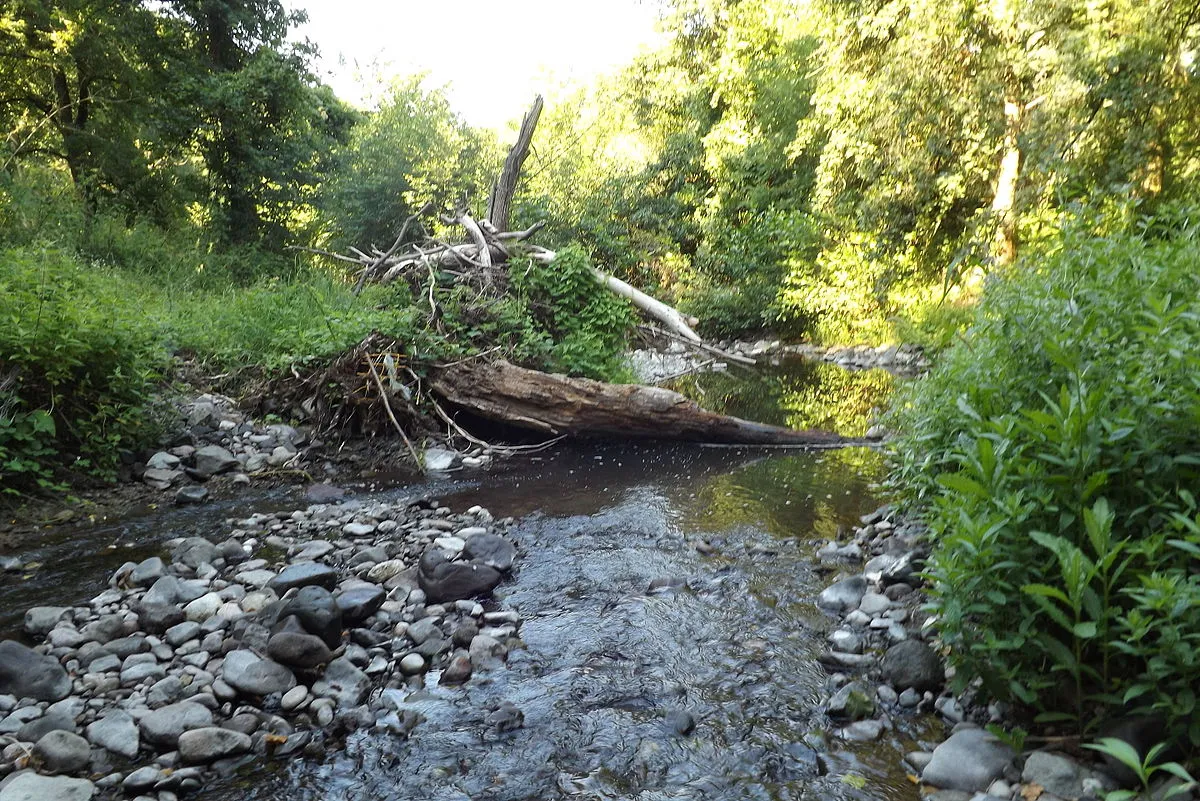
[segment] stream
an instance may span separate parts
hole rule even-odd
[[[821,710],[828,674],[817,662],[830,623],[812,601],[837,576],[817,570],[816,550],[878,506],[873,490],[884,469],[879,453],[863,448],[810,452],[685,446],[589,444],[502,463],[488,473],[457,473],[357,496],[401,500],[432,497],[458,511],[479,503],[497,516],[518,518],[510,533],[522,551],[516,578],[496,590],[524,619],[520,634],[525,647],[510,653],[507,669],[480,674],[461,688],[434,687],[410,694],[387,690],[398,711],[415,710],[424,719],[407,738],[385,731],[360,731],[322,758],[256,763],[235,776],[210,784],[196,797],[205,801],[403,799],[515,801],[527,799],[878,799],[912,801],[919,795],[900,764],[903,753],[937,741],[934,723],[897,717],[883,741],[843,743]],[[226,518],[305,506],[297,491],[260,492],[196,508],[141,509],[123,521],[44,541],[25,558],[42,563],[31,579],[0,584],[0,636],[17,636],[23,610],[33,605],[87,599],[101,590],[117,565],[158,553],[162,540],[221,532]],[[742,374],[691,376],[675,387],[711,407],[757,420],[861,435],[871,408],[884,403],[893,379],[882,371],[848,372],[836,366],[797,361]],[[524,727],[499,734],[483,718],[503,700],[522,710]]]

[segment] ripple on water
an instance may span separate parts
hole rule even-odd
[[[872,507],[869,486],[879,475],[878,456],[859,451],[765,456],[699,449],[605,448],[549,458],[536,468],[445,499],[452,506],[481,502],[497,515],[523,515],[512,532],[524,551],[517,582],[500,590],[524,618],[521,635],[526,647],[511,654],[508,669],[485,675],[462,688],[388,693],[389,702],[424,719],[407,740],[381,732],[361,732],[319,764],[291,763],[206,791],[207,799],[408,799],[516,801],[530,799],[915,799],[915,789],[897,770],[901,746],[883,742],[853,749],[821,744],[828,722],[818,709],[825,674],[818,666],[823,622],[810,611],[821,583],[809,560],[824,530],[848,526]],[[488,729],[487,714],[505,700],[524,712],[524,728],[506,734]],[[692,713],[698,725],[690,736],[679,736],[669,717],[679,709]],[[690,544],[701,537],[715,544],[717,555],[702,558]],[[663,581],[664,590],[647,593],[652,582],[666,577],[684,581]]]

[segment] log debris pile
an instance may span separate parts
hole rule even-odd
[[[375,358],[378,354],[401,350],[374,334],[328,369],[308,377],[296,376],[297,389],[327,397],[330,385],[342,389],[346,401],[309,400],[327,427],[344,423],[352,411],[363,419],[362,406],[373,406],[371,429],[394,428],[419,468],[420,462],[406,432],[421,434],[419,406],[424,402],[448,426],[450,436],[481,443],[456,421],[453,411],[459,408],[481,417],[547,435],[669,439],[715,443],[832,446],[847,442],[836,435],[817,431],[799,431],[757,424],[707,411],[674,392],[635,385],[614,385],[520,368],[502,360],[471,359],[452,365],[432,365],[424,382],[411,368],[404,368],[411,381],[397,380],[395,365]],[[486,218],[476,219],[464,206],[440,218],[444,223],[461,227],[464,240],[455,243],[426,236],[418,239],[409,236],[418,220],[434,212],[432,203],[406,219],[391,247],[350,248],[348,253],[315,252],[355,265],[358,274],[356,295],[368,281],[386,284],[402,279],[427,297],[433,323],[439,314],[434,292],[439,275],[449,275],[493,295],[506,291],[508,266],[522,258],[550,264],[557,254],[530,241],[543,226],[539,223],[523,230],[510,230],[510,207],[543,105],[539,96],[522,122],[517,138],[491,191]],[[753,359],[725,352],[703,341],[694,329],[697,321],[612,275],[593,267],[598,291],[610,291],[626,299],[655,322],[650,328],[657,334],[728,361],[753,364]]]

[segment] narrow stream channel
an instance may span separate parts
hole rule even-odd
[[[397,709],[418,711],[423,719],[407,739],[387,731],[363,731],[323,758],[261,764],[202,791],[204,801],[402,799],[514,801],[529,799],[917,799],[917,792],[900,767],[900,755],[927,740],[924,721],[892,720],[896,730],[874,743],[841,743],[819,706],[828,674],[817,664],[829,623],[812,602],[832,577],[816,570],[815,550],[877,506],[872,487],[882,474],[881,456],[863,447],[820,452],[758,451],[696,447],[591,445],[565,448],[532,460],[509,463],[488,474],[444,478],[378,493],[389,499],[434,497],[458,510],[480,503],[496,515],[519,518],[511,533],[522,550],[517,577],[496,591],[521,613],[524,648],[511,653],[507,669],[478,676],[462,688],[433,688],[413,694],[388,691]],[[194,511],[153,512],[72,540],[44,543],[38,555],[44,565],[32,580],[0,586],[0,627],[10,634],[28,605],[88,598],[120,562],[154,552],[161,540],[184,534],[217,533],[224,518],[303,505],[294,495],[279,492]],[[689,393],[734,413],[799,426],[820,425],[859,435],[870,407],[884,401],[890,377],[804,363],[765,370],[747,384],[716,376],[690,380]],[[483,719],[502,700],[524,713],[524,728],[498,734]]]

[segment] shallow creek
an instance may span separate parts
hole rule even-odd
[[[480,674],[464,687],[388,693],[399,711],[416,710],[424,719],[407,739],[387,731],[362,731],[324,758],[259,764],[203,790],[201,799],[391,799],[646,799],[917,799],[899,761],[905,751],[937,741],[926,720],[893,718],[894,731],[874,743],[842,743],[820,709],[827,673],[817,664],[829,623],[812,601],[835,576],[816,571],[815,550],[877,506],[872,489],[883,469],[878,453],[861,448],[816,452],[722,449],[700,447],[591,445],[568,448],[499,466],[490,473],[454,474],[376,493],[390,499],[433,497],[459,511],[476,504],[519,520],[510,531],[522,550],[516,578],[497,589],[521,615],[523,648],[511,653],[507,669]],[[224,518],[305,505],[297,493],[279,492],[187,510],[149,510],[79,538],[46,541],[34,557],[43,564],[31,580],[0,585],[0,633],[11,637],[29,605],[85,599],[98,592],[118,564],[155,553],[159,542],[174,536],[217,533]],[[727,376],[689,379],[688,393],[733,413],[798,426],[824,426],[860,435],[870,406],[883,401],[888,376],[799,363],[763,370],[739,391]],[[524,727],[500,734],[483,719],[501,701],[509,701],[524,713]]]

